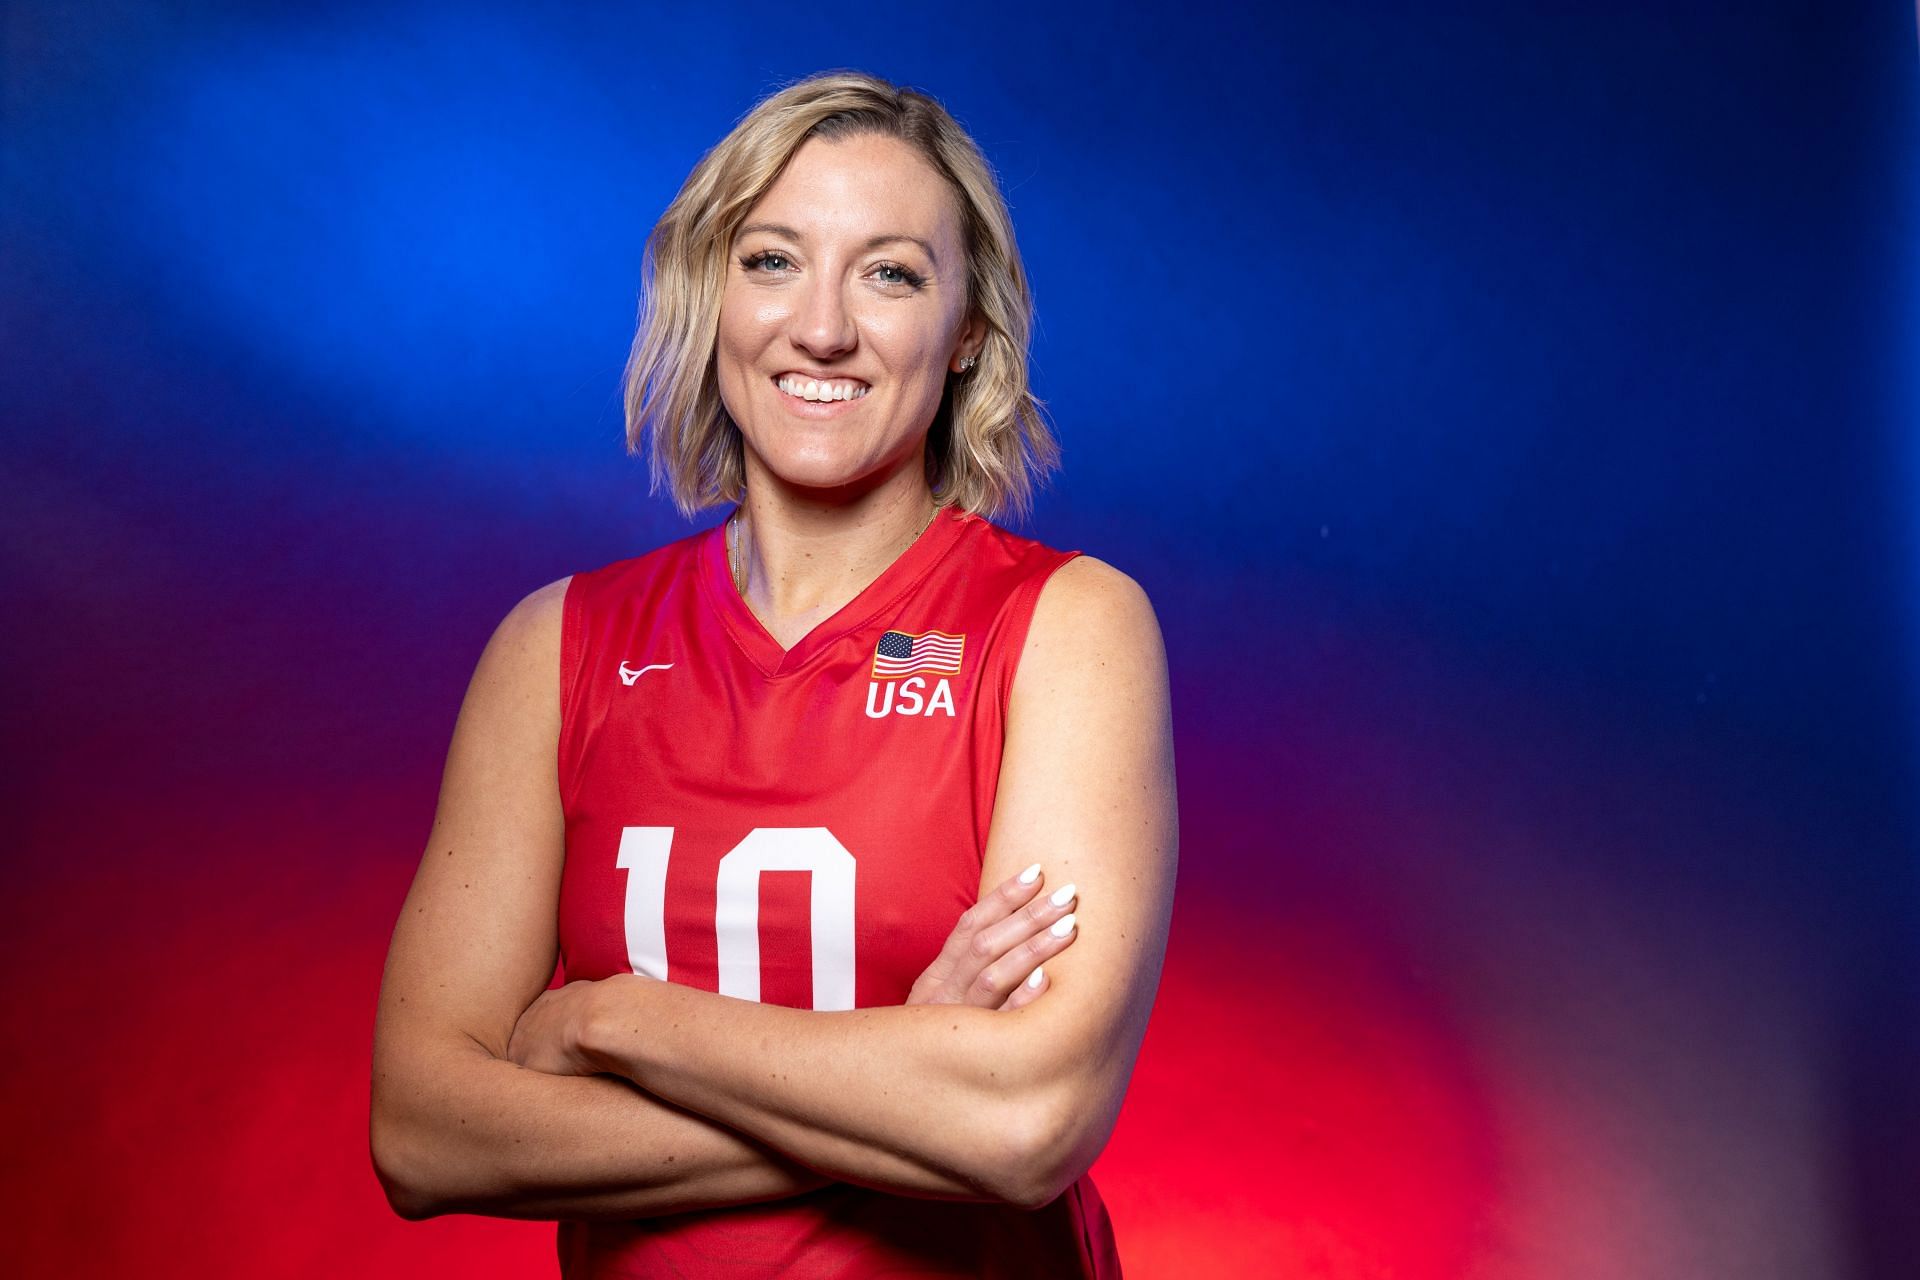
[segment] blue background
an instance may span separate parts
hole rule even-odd
[[[1065,467],[1022,532],[1125,568],[1156,601],[1172,663],[1183,832],[1180,899],[1157,1016],[1100,1179],[1130,1273],[1633,1277],[1888,1275],[1912,1258],[1920,1067],[1914,798],[1920,598],[1915,16],[1897,5],[1300,6],[1256,17],[1229,7],[857,6],[151,5],[18,3],[6,15],[1,386],[9,814],[7,1127],[50,1154],[0,1175],[28,1260],[64,1274],[254,1274],[271,1252],[396,1276],[428,1260],[540,1266],[551,1228],[470,1217],[402,1224],[382,1202],[364,1149],[368,1038],[386,940],[428,824],[454,711],[490,628],[528,590],[690,532],[623,447],[619,376],[633,330],[643,238],[694,162],[760,96],[810,71],[850,65],[935,94],[970,128],[1002,176],[1038,301],[1033,378],[1063,441]]]

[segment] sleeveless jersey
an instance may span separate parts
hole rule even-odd
[[[944,506],[913,544],[851,601],[784,651],[738,595],[727,561],[724,524],[572,578],[564,596],[558,777],[565,818],[565,859],[558,917],[563,980],[598,980],[627,971],[760,1002],[823,1010],[901,1005],[963,912],[976,901],[1001,761],[1008,695],[1035,603],[1048,576],[1075,555],[1008,532],[976,514]],[[566,1280],[654,1277],[1072,1277],[1119,1280],[1119,1264],[1109,1219],[1090,1177],[1035,1212],[1006,1205],[901,1197],[841,1182],[787,1199],[616,1222],[562,1220],[555,1243]]]

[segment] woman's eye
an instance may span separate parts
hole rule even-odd
[[[782,273],[792,268],[790,257],[778,251],[763,250],[743,257],[739,260],[742,267],[749,273],[773,274]],[[920,288],[925,282],[925,278],[912,270],[896,264],[883,264],[875,269],[882,283],[895,286],[903,285],[915,289]]]
[[[747,271],[751,272],[768,262],[787,263],[786,255],[773,251],[761,251],[741,259],[741,264]]]

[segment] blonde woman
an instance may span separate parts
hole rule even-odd
[[[1150,603],[1133,579],[1097,559],[1011,534],[993,517],[1022,509],[1058,452],[1027,383],[1030,300],[1005,203],[977,146],[931,97],[842,71],[796,82],[761,102],[697,165],[649,238],[643,314],[628,371],[628,438],[684,513],[731,504],[709,530],[535,590],[508,613],[483,652],[454,729],[432,834],[393,936],[379,1006],[373,1060],[372,1159],[394,1210],[412,1220],[453,1212],[556,1221],[563,1276],[1119,1276],[1114,1232],[1087,1171],[1111,1133],[1149,1017],[1170,922],[1177,839],[1168,685],[1161,637]]]

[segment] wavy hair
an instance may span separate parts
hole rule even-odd
[[[893,137],[913,146],[946,181],[955,195],[968,262],[968,307],[985,318],[988,336],[972,371],[951,374],[927,436],[926,476],[935,501],[994,518],[1009,510],[1025,518],[1036,486],[1059,464],[1059,447],[1029,386],[1028,357],[1033,305],[1010,216],[992,168],[972,139],[936,99],[864,73],[837,69],[795,81],[758,102],[700,159],[646,239],[640,321],[623,377],[628,453],[638,455],[649,441],[651,493],[665,486],[683,515],[744,498],[743,437],[722,403],[715,366],[719,315],[731,243],[750,211],[805,141],[872,134]]]

